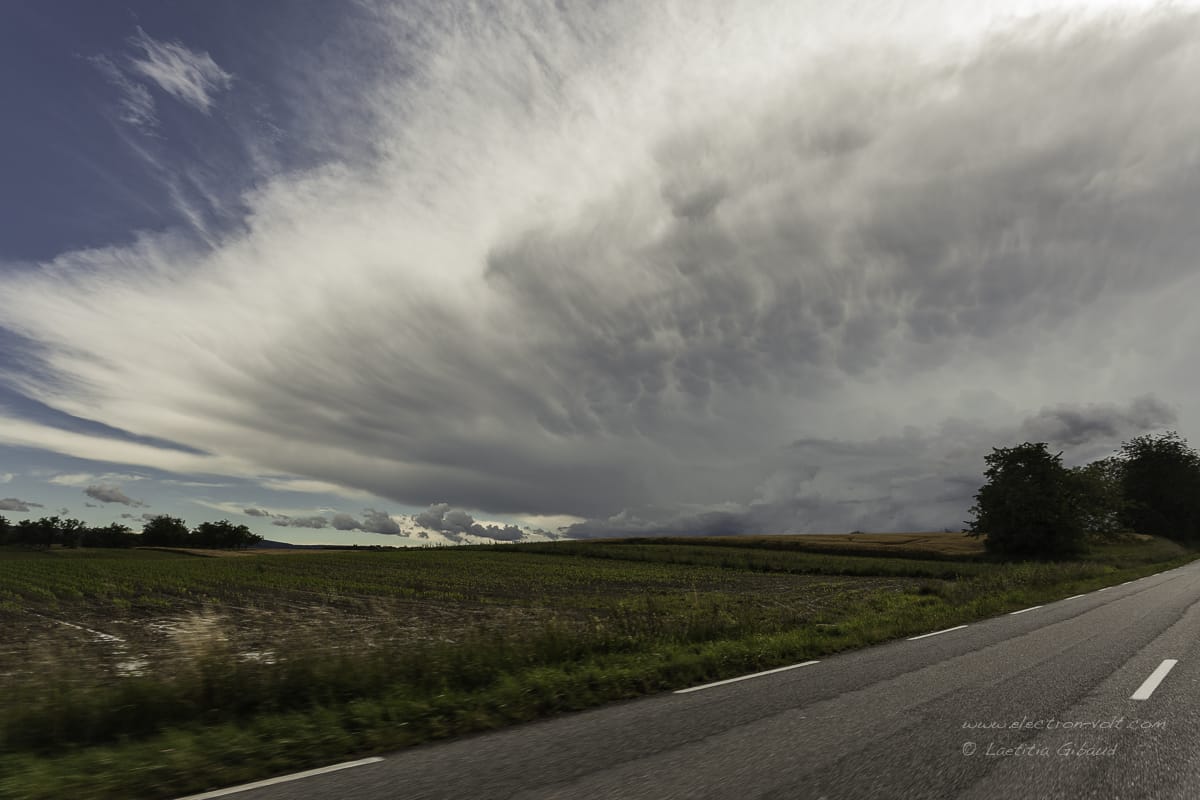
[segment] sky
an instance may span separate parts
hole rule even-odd
[[[413,545],[611,536],[961,529],[991,448],[1044,440],[1071,465],[1110,454],[1125,438],[1172,429],[1200,441],[1200,317],[1191,310],[1200,292],[1200,12],[1193,3],[1130,2],[421,2],[9,0],[0,18],[0,513],[12,520],[54,514],[139,527],[146,514],[235,521],[280,541]]]

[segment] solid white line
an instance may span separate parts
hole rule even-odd
[[[179,800],[208,800],[250,790],[302,779],[318,775],[384,761],[382,757],[371,757],[364,759],[336,764],[328,766],[242,785],[179,798]]]
[[[1071,600],[1079,598],[1085,596],[1084,594],[1079,594],[1066,598],[1063,599],[1065,600]]]
[[[1145,700],[1150,697],[1162,681],[1178,662],[1174,659],[1167,659],[1162,662],[1150,675],[1134,694],[1129,698],[1133,700]]]
[[[677,694],[688,693],[723,685],[781,672],[819,663],[819,661],[814,660],[768,670],[697,686],[674,691]]]
[[[1035,606],[1012,612],[1010,612],[1010,615],[1015,615],[1025,613],[1029,611],[1035,610],[1044,607],[1041,605]]]
[[[1108,589],[1112,587],[1107,587],[1107,586],[1099,589],[1100,592],[1108,590]]]
[[[966,624],[954,627],[907,638],[910,641],[921,639],[961,629],[966,628]]]

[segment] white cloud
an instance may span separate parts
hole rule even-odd
[[[143,480],[145,476],[135,474],[110,472],[101,474],[85,473],[61,473],[48,478],[48,483],[66,486],[86,486],[91,484],[106,483],[110,484]]]
[[[152,81],[158,88],[199,111],[209,113],[215,95],[229,88],[234,77],[218,66],[208,53],[191,49],[178,42],[164,42],[156,40],[139,28],[131,42],[142,51],[142,57],[130,59],[129,68],[132,72]]]
[[[117,115],[120,120],[145,132],[152,132],[158,126],[158,117],[153,98],[146,86],[135,80],[131,80],[111,58],[104,56],[96,56],[89,60],[119,92]]]
[[[855,519],[847,500],[931,503],[941,488],[895,475],[893,452],[873,447],[914,425],[917,445],[954,424],[1014,436],[1039,409],[1102,402],[1121,408],[1149,391],[1177,409],[1184,432],[1200,430],[1200,393],[1187,344],[1200,336],[1191,301],[1200,291],[1194,260],[1200,241],[1191,210],[1200,199],[1193,76],[1200,70],[1200,22],[1193,13],[1158,7],[1105,19],[1082,7],[1013,24],[1032,4],[899,5],[844,12],[844,4],[688,4],[686,15],[640,2],[561,12],[547,5],[457,12],[431,2],[380,9],[354,52],[374,65],[368,83],[356,62],[300,76],[319,100],[299,115],[308,130],[339,131],[341,157],[307,171],[265,177],[239,227],[203,248],[168,233],[142,235],[132,246],[67,253],[36,270],[0,276],[0,322],[46,347],[46,372],[7,376],[16,388],[58,409],[214,453],[205,457],[0,419],[0,441],[133,465],[257,478],[265,489],[334,493],[492,513],[663,522],[683,514],[798,509],[787,525]],[[144,38],[138,75],[203,112],[230,79],[206,55]],[[862,467],[828,467],[838,453],[810,446],[796,463],[793,440],[847,441]],[[1029,430],[1077,434],[1057,411],[1031,421]]]
[[[14,477],[15,477],[13,473],[0,473],[0,484],[8,483],[12,481]]]
[[[222,69],[207,52],[191,49],[178,42],[157,41],[140,28],[128,42],[140,52],[139,56],[116,57],[105,55],[90,56],[89,61],[118,91],[117,118],[145,134],[155,134],[159,124],[159,115],[151,87],[155,87],[201,113],[209,114],[218,94],[229,89],[234,76]],[[181,196],[174,199],[177,205],[186,204]],[[142,155],[150,161],[155,160],[143,151]],[[128,142],[137,149],[136,143]]]

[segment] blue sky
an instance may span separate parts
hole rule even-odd
[[[0,402],[0,513],[12,518],[60,512],[101,523],[169,512],[193,522],[226,517],[285,541],[428,543],[641,533],[942,529],[962,524],[990,447],[1046,439],[1076,462],[1109,453],[1125,437],[1168,429],[1200,437],[1195,318],[1199,115],[1192,100],[1200,19],[1192,3],[1094,2],[725,3],[379,2],[17,2],[0,11]]]

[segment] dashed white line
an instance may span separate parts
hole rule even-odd
[[[1065,600],[1071,600],[1079,598],[1085,596],[1084,594],[1079,594],[1066,598],[1063,599]]]
[[[1133,700],[1146,700],[1150,697],[1162,681],[1178,662],[1176,659],[1166,659],[1157,667],[1130,698]]]
[[[372,757],[354,761],[346,762],[242,785],[179,798],[179,800],[208,800],[233,794],[324,774],[383,761],[381,757]]]
[[[1025,613],[1034,610],[1044,607],[1041,605],[1031,607],[1012,612],[1010,612],[1010,615],[1016,615]]]
[[[1097,591],[1102,592],[1107,590],[1112,587],[1110,587],[1106,586],[1099,589],[1099,590]]]
[[[781,672],[790,670],[819,663],[819,661],[812,660],[804,662],[763,671],[688,688],[674,691],[677,694],[688,693],[723,685]]]
[[[961,625],[946,629],[911,637],[907,637],[909,641],[912,641],[938,635],[962,629],[967,627],[967,624]]]

